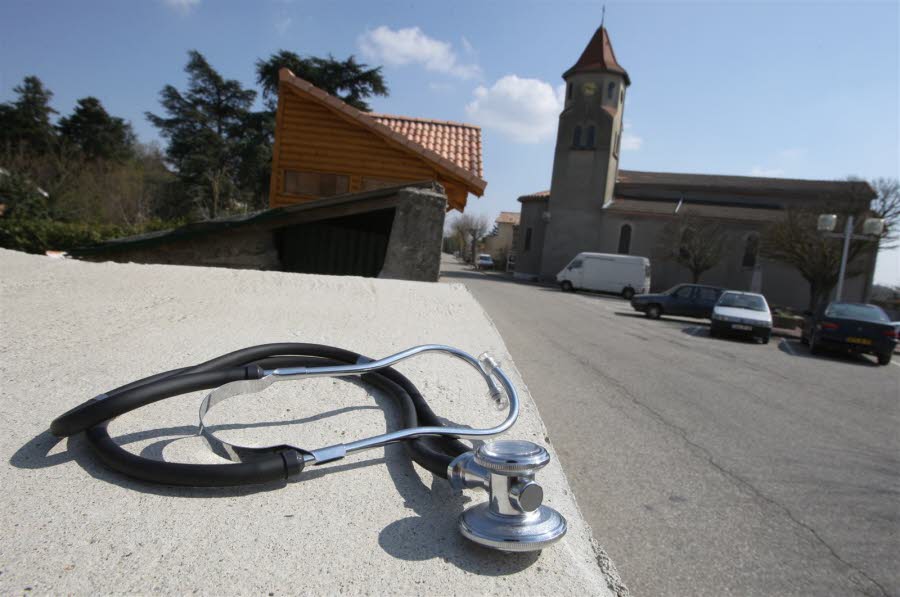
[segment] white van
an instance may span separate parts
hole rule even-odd
[[[650,262],[648,258],[639,256],[585,252],[577,255],[556,277],[563,291],[572,291],[580,289],[620,294],[629,301],[634,295],[649,292],[650,286]]]

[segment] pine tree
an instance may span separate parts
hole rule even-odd
[[[190,51],[185,71],[188,75],[188,87],[183,93],[168,84],[160,93],[160,101],[167,115],[163,117],[148,112],[146,116],[169,142],[166,151],[167,159],[176,167],[180,181],[208,217],[214,218],[243,201],[239,177],[247,152],[243,140],[252,115],[250,109],[256,96],[256,91],[244,89],[239,81],[223,78],[198,51]]]
[[[56,112],[50,105],[53,93],[45,88],[41,80],[35,76],[26,76],[21,84],[13,89],[18,98],[10,103],[0,104],[0,149],[14,150],[41,155],[47,153],[55,146],[56,133],[50,119]]]
[[[78,148],[88,160],[107,159],[121,161],[133,156],[136,137],[130,124],[119,118],[110,116],[96,97],[87,97],[78,100],[77,105],[71,116],[60,119],[58,127],[62,141]]]
[[[280,68],[288,68],[297,76],[362,111],[370,111],[370,107],[365,100],[374,95],[387,96],[389,92],[381,73],[381,67],[370,68],[365,64],[358,63],[352,55],[344,61],[337,60],[330,55],[326,58],[312,56],[304,58],[290,51],[280,50],[270,56],[268,60],[258,60],[256,64],[257,74],[257,83],[262,87],[263,97],[271,111],[275,110],[277,103],[279,72]]]

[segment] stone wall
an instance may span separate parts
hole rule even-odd
[[[441,242],[447,200],[442,188],[434,183],[415,186],[387,189],[310,202],[305,204],[261,212],[241,220],[227,219],[204,223],[197,229],[190,226],[160,234],[123,239],[71,252],[72,256],[83,260],[99,262],[107,261],[285,271],[296,271],[282,252],[285,244],[277,242],[279,235],[299,233],[303,224],[318,222],[324,223],[350,215],[358,218],[369,213],[394,211],[393,221],[384,229],[389,235],[386,253],[378,277],[423,281],[436,281],[439,275]],[[353,252],[365,251],[366,247],[358,243],[347,243],[339,247],[322,247],[323,252],[345,252],[341,255],[343,264],[354,261]]]

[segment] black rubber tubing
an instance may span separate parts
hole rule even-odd
[[[352,364],[371,359],[344,349],[314,344],[281,343],[255,346],[236,351],[197,365],[161,373],[126,384],[79,405],[54,420],[49,428],[54,435],[62,437],[85,431],[88,443],[107,466],[126,475],[157,483],[196,486],[228,486],[254,484],[286,479],[303,472],[302,454],[291,448],[247,463],[212,465],[173,463],[140,457],[122,448],[108,435],[107,424],[112,418],[165,398],[216,387],[228,382],[261,377],[263,369],[347,363]],[[361,376],[361,380],[377,387],[396,400],[403,414],[404,428],[420,425],[437,426],[443,425],[416,387],[404,376],[392,368],[385,368]],[[445,477],[451,460],[471,448],[455,439],[444,437],[422,437],[403,442],[412,459],[435,475]]]

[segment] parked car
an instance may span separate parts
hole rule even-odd
[[[897,344],[897,330],[883,310],[876,305],[855,303],[832,302],[822,311],[816,314],[807,311],[807,319],[802,329],[801,341],[809,346],[810,352],[815,354],[828,349],[851,353],[876,355],[879,365],[886,365],[890,363],[893,351]]]
[[[478,254],[476,261],[476,269],[492,269],[494,266],[494,262],[490,254]]]
[[[754,293],[735,291],[726,291],[721,294],[712,311],[710,333],[712,337],[722,336],[731,334],[749,336],[759,340],[764,344],[768,343],[771,337],[772,317],[768,304],[764,296]]]
[[[634,309],[645,314],[648,318],[655,319],[663,315],[677,315],[701,318],[709,318],[715,305],[724,289],[710,286],[693,284],[680,284],[662,293],[636,295],[632,298],[631,304]]]
[[[648,258],[638,256],[582,252],[578,254],[564,269],[557,274],[556,279],[563,291],[569,292],[580,289],[621,294],[627,301],[637,294],[647,292],[650,287],[650,262]]]

